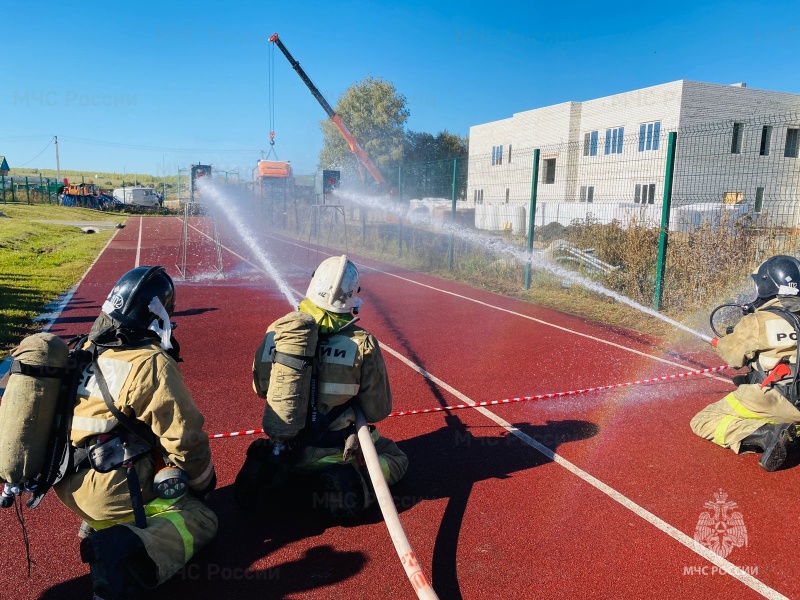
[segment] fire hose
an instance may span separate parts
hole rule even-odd
[[[361,409],[356,406],[354,410],[356,418],[356,426],[361,449],[379,506],[394,546],[405,570],[406,574],[418,597],[423,600],[439,600],[437,596],[424,574],[402,526],[394,502],[383,474],[375,446],[372,440],[368,425]]]

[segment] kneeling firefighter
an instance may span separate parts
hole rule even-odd
[[[138,598],[143,589],[151,589],[166,581],[217,533],[217,517],[202,501],[217,485],[207,436],[202,429],[204,420],[188,391],[178,368],[179,351],[170,320],[175,304],[175,285],[162,266],[134,268],[117,280],[88,336],[81,337],[66,361],[63,349],[48,333],[27,337],[19,347],[30,349],[18,355],[1,407],[0,452],[0,477],[13,483],[5,497],[27,489],[34,495],[28,506],[35,506],[51,484],[61,502],[84,520],[79,532],[81,560],[89,564],[95,598],[119,599]],[[13,411],[24,404],[16,390],[27,386],[40,391],[32,397],[42,406],[45,389],[65,362],[74,376],[65,378],[57,403],[51,390],[47,400],[67,410],[55,409],[56,417],[49,437],[38,434],[37,443],[22,444],[13,460],[6,460],[8,431],[30,430]],[[44,360],[30,360],[50,348],[51,366]],[[42,450],[29,451],[45,437],[46,457],[42,460]],[[30,456],[42,464],[38,477]],[[33,439],[31,431],[15,437]],[[10,391],[14,402],[7,402]]]
[[[721,400],[708,406],[692,418],[691,427],[696,434],[736,453],[752,451],[761,453],[760,466],[767,471],[775,471],[783,466],[789,451],[795,444],[800,424],[800,394],[798,388],[798,336],[800,332],[800,261],[791,256],[776,255],[763,262],[752,275],[757,289],[757,298],[753,303],[740,307],[745,316],[723,336],[711,341],[720,357],[734,367],[748,366],[749,372],[733,379],[738,388]],[[719,307],[711,315],[711,325],[715,332],[713,318]]]
[[[266,400],[262,424],[268,439],[258,439],[248,448],[246,460],[234,483],[235,498],[243,509],[253,509],[268,496],[279,496],[284,486],[296,484],[313,491],[313,505],[339,520],[353,519],[375,500],[370,480],[360,455],[356,433],[354,407],[360,408],[370,424],[386,418],[392,411],[392,397],[387,373],[378,342],[374,336],[355,324],[358,319],[353,317],[361,305],[358,269],[345,255],[325,259],[314,272],[306,295],[298,309],[271,323],[256,353],[253,365],[253,385],[257,395]],[[392,440],[382,437],[372,425],[371,432],[387,484],[391,485],[403,478],[408,466],[408,459]]]

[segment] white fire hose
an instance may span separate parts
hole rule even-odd
[[[420,599],[425,600],[439,600],[437,596],[421,569],[415,554],[409,542],[401,523],[383,473],[367,422],[360,408],[355,406],[356,424],[360,446],[377,499],[391,538],[408,578]]]

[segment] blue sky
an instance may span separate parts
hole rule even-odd
[[[744,81],[753,88],[800,93],[800,29],[797,0],[769,2],[644,3],[548,2],[508,0],[502,3],[454,1],[404,2],[170,2],[8,2],[3,8],[2,61],[0,71],[0,151],[12,166],[56,168],[52,137],[58,134],[61,168],[118,172],[174,173],[197,161],[249,175],[262,152],[269,152],[269,36],[276,31],[332,106],[349,85],[370,75],[391,81],[408,100],[410,130],[434,133],[445,129],[466,136],[471,125],[509,117],[515,112],[571,100],[579,101],[681,79],[727,84]],[[297,173],[314,173],[323,138],[318,124],[326,115],[278,49],[274,52],[275,153],[280,160],[291,160]]]

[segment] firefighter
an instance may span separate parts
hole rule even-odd
[[[257,439],[247,451],[247,457],[234,485],[235,497],[242,509],[253,509],[266,497],[280,495],[280,485],[313,491],[313,505],[336,520],[352,520],[375,501],[374,491],[359,452],[353,408],[358,406],[370,424],[388,417],[392,409],[392,396],[386,369],[377,338],[355,324],[361,304],[358,269],[345,255],[326,259],[317,268],[299,308],[272,323],[256,353],[253,367],[254,391],[266,401],[262,424],[269,439]],[[380,435],[375,426],[369,426],[387,484],[392,485],[404,477],[409,460],[394,442]]]
[[[797,373],[798,337],[800,330],[800,298],[797,293],[800,282],[800,261],[790,256],[776,255],[763,262],[752,275],[757,288],[757,300],[746,309],[746,314],[726,336],[711,341],[721,358],[734,367],[749,367],[747,374],[734,379],[738,389],[699,412],[691,421],[691,428],[697,435],[736,452],[761,452],[760,466],[770,472],[781,469],[797,437],[797,427],[800,422]]]
[[[170,320],[175,304],[175,285],[162,266],[134,268],[119,279],[106,300],[83,348],[91,349],[95,358],[86,369],[78,389],[70,433],[76,465],[54,488],[61,502],[82,518],[80,552],[82,561],[89,564],[95,598],[110,599],[137,598],[143,589],[151,589],[166,581],[186,564],[217,532],[217,517],[202,501],[217,485],[207,436],[202,429],[204,420],[185,385],[178,367],[179,351]]]

